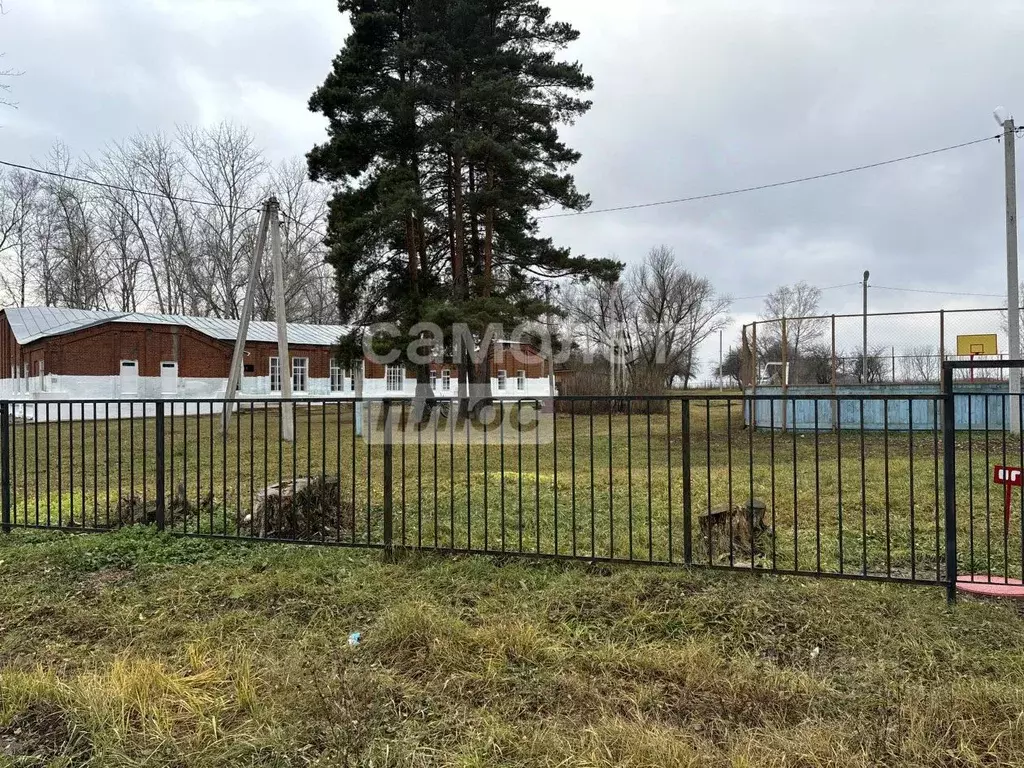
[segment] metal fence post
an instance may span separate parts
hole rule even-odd
[[[687,566],[692,565],[692,491],[691,474],[692,470],[691,453],[691,439],[690,400],[685,398],[682,402],[682,464],[683,486],[683,528],[684,562]],[[751,406],[755,405],[754,401],[750,400]]]
[[[943,411],[943,461],[944,483],[947,599],[951,605],[956,601],[957,566],[957,538],[955,458],[956,443],[955,438],[955,417],[953,379],[953,367],[947,363],[943,367],[942,375],[943,383],[942,401]]]
[[[759,375],[757,355],[757,322],[755,321],[751,326],[751,395],[757,396]],[[757,428],[757,413],[755,403],[751,400],[750,417],[750,426],[752,430],[756,432]]]
[[[164,532],[165,528],[165,517],[166,511],[165,494],[165,403],[161,400],[156,402],[155,438],[156,452],[155,460],[156,490],[155,524],[158,531]],[[230,407],[225,403],[225,408]]]
[[[837,397],[838,367],[836,343],[836,317],[834,313],[831,317],[831,352],[830,375],[830,386],[833,397],[832,410],[832,427],[833,431],[838,431],[839,427],[839,403]]]
[[[10,412],[11,404],[5,401],[0,403],[0,466],[0,495],[2,495],[2,529],[4,534],[9,534],[11,530],[11,479],[10,456]]]
[[[943,377],[942,370],[946,360],[945,349],[945,310],[939,310],[939,352],[940,374],[940,381]]]
[[[383,492],[384,496],[383,527],[384,545],[387,557],[391,557],[393,553],[393,438],[391,400],[386,398],[383,402],[384,430],[383,455]]]

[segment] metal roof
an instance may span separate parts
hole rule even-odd
[[[148,313],[86,310],[51,307],[13,307],[3,310],[18,343],[24,345],[46,338],[69,333],[108,323],[125,323],[187,327],[211,338],[224,341],[233,341],[237,338],[239,320]],[[349,326],[288,323],[288,343],[298,345],[332,346],[337,344],[342,336],[353,330]],[[275,321],[250,321],[246,341],[277,343],[277,327]]]

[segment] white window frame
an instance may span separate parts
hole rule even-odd
[[[446,392],[451,390],[451,369],[446,368],[441,371],[441,389]]]
[[[436,390],[438,377],[436,370],[430,370],[429,377],[430,375],[430,386],[432,390]]]
[[[330,362],[330,390],[332,393],[345,392],[345,375],[346,371],[342,367],[338,361],[332,358]]]
[[[279,356],[269,357],[268,366],[269,386],[270,392],[282,392],[281,368]],[[276,378],[276,387],[275,385]]]
[[[526,391],[526,374],[525,370],[518,370],[516,375],[517,383],[517,391]]]
[[[385,368],[385,390],[388,392],[404,392],[405,376],[405,366],[402,364],[388,364]]]
[[[304,393],[308,392],[309,384],[309,358],[305,357],[295,357],[291,359],[292,393]]]
[[[497,371],[497,391],[507,391],[507,371],[503,369]]]

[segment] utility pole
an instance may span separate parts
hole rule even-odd
[[[1006,218],[1008,309],[1008,332],[1011,361],[1021,358],[1020,335],[1020,307],[1019,286],[1015,157],[1015,124],[1012,116],[1002,121],[1005,158]],[[1009,427],[1012,434],[1020,434],[1020,417],[1021,369],[1010,367],[1009,372]]]
[[[719,386],[720,392],[724,391],[724,376],[723,372],[724,358],[724,331],[720,329],[720,339],[719,362],[718,377],[719,375]]]
[[[259,224],[256,246],[248,280],[244,303],[237,334],[225,396],[227,400],[234,400],[236,392],[240,384],[243,373],[244,350],[254,301],[254,297],[260,268],[265,249],[270,217],[268,200],[264,205]],[[225,434],[229,434],[230,423],[235,405],[225,403],[222,419],[222,427]]]
[[[276,197],[271,197],[266,204],[270,223],[270,235],[274,277],[275,313],[277,326],[279,371],[282,401],[280,411],[282,439],[287,442],[294,442],[293,405],[290,401],[292,396],[292,371],[288,348],[286,308],[286,298],[284,290],[284,279],[282,249],[280,231],[279,203]]]
[[[868,282],[870,275],[869,271],[865,270],[863,276],[863,339],[861,383],[868,384],[868,377],[867,373],[868,369]]]

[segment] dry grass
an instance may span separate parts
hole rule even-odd
[[[638,766],[1014,766],[1024,764],[1024,622],[1012,605],[965,602],[948,611],[940,590],[656,569],[615,568],[599,573],[582,566],[409,556],[389,564],[370,553],[173,539],[137,529],[89,537],[16,533],[0,542],[0,764],[68,766]],[[346,644],[351,631],[363,632],[361,646]]]

